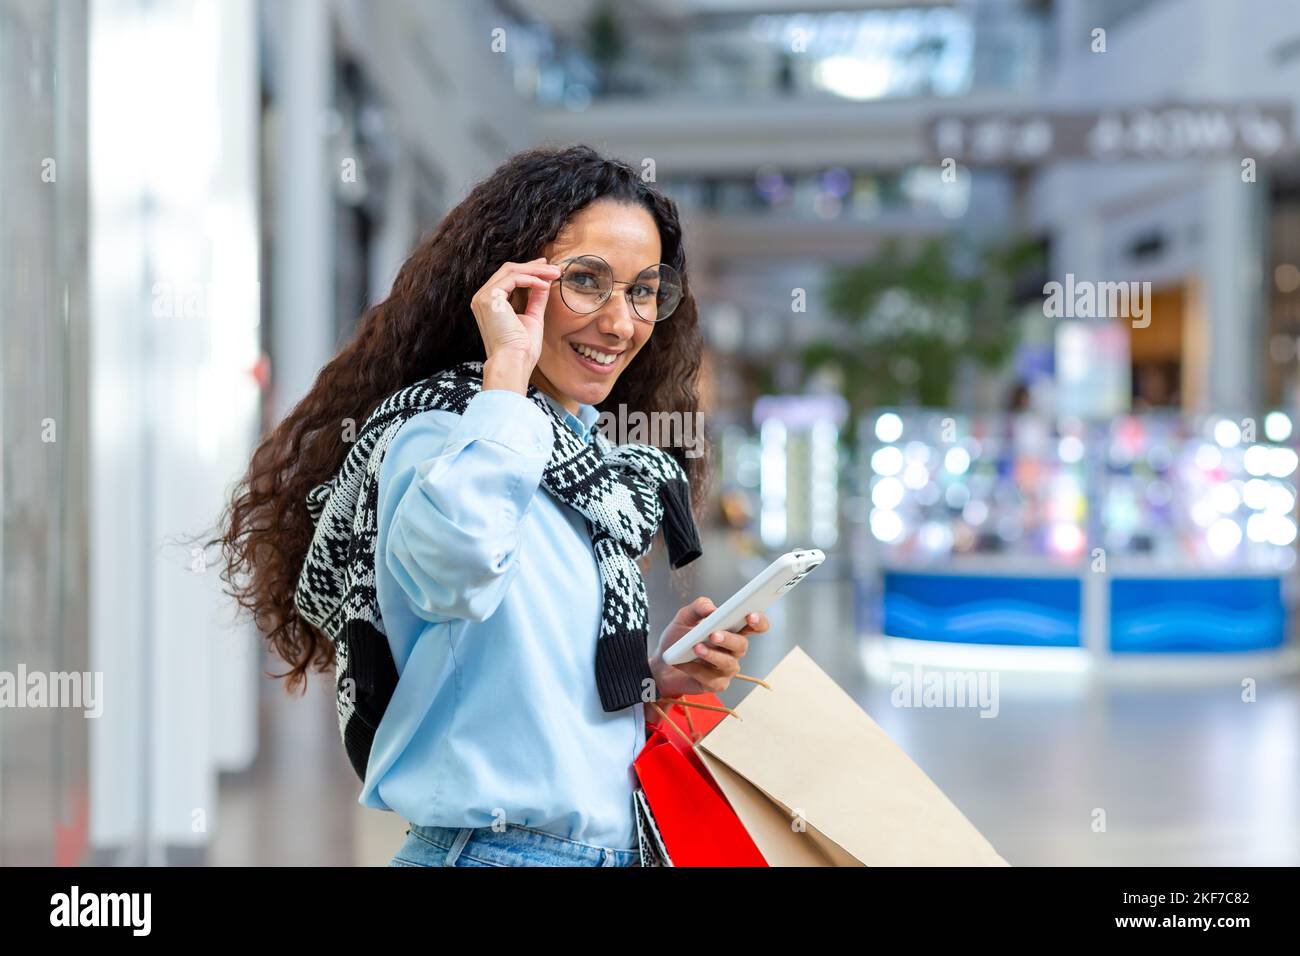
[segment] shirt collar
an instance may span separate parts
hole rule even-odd
[[[544,397],[569,428],[585,443],[590,443],[592,427],[599,418],[599,411],[593,406],[580,402],[577,417],[572,413],[561,403],[548,394],[543,392]]]

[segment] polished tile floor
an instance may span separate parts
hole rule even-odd
[[[1108,683],[1085,675],[998,672],[998,716],[983,719],[976,708],[897,707],[891,703],[892,676],[912,666],[895,662],[868,670],[863,640],[855,633],[852,586],[830,563],[824,575],[814,574],[772,610],[772,631],[754,640],[745,672],[762,676],[797,643],[873,716],[1013,865],[1300,865],[1300,680],[1260,677],[1254,702],[1242,702],[1239,668],[1231,666],[1192,685],[1139,681]],[[355,803],[359,785],[343,755],[330,693],[323,678],[305,698],[290,698],[268,680],[263,697],[262,752],[253,772],[222,782],[220,827],[209,861],[227,865],[383,865],[401,841],[405,823],[392,814],[364,809]],[[734,552],[729,542],[710,536],[705,557],[670,581],[662,574],[651,577],[652,633],[656,634],[679,607],[701,593],[721,601],[767,562],[763,559],[713,558]],[[724,697],[734,704],[749,688],[737,681]]]

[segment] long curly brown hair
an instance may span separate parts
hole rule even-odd
[[[618,380],[600,409],[695,414],[699,409],[698,381],[703,350],[696,303],[691,293],[676,203],[642,180],[633,167],[581,145],[564,148],[536,148],[513,156],[480,183],[425,237],[399,270],[389,297],[366,311],[349,343],[319,373],[310,391],[258,445],[208,544],[221,546],[221,578],[228,594],[247,610],[276,653],[289,665],[287,690],[304,687],[309,670],[326,671],[334,665],[334,649],[328,638],[299,617],[294,602],[296,585],[315,527],[305,504],[308,491],[333,476],[349,451],[347,422],[359,425],[390,394],[458,363],[485,358],[483,343],[470,307],[471,297],[504,262],[535,260],[575,214],[599,199],[643,205],[658,223],[663,259],[681,274],[684,294],[672,318],[661,323]],[[697,513],[704,499],[708,454],[693,458],[669,448],[687,472]]]

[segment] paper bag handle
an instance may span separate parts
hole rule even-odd
[[[659,701],[664,701],[687,708],[694,707],[716,712],[722,712],[739,720],[740,716],[732,708],[692,701],[681,698],[664,697],[651,703],[663,721],[670,725],[689,742],[693,749],[696,745],[697,735],[689,709],[683,711],[690,731],[689,735],[673,722],[669,716],[659,705]],[[762,686],[771,691],[771,687],[766,681],[737,673],[736,678],[748,681]]]

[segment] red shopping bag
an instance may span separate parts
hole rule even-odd
[[[686,709],[676,704],[666,712],[673,726],[658,725],[633,764],[664,847],[674,866],[764,866],[768,865],[718,786],[697,755],[688,735],[697,738],[710,730],[727,714],[693,709],[688,723]],[[687,699],[717,705],[721,702],[713,694],[689,695]]]

